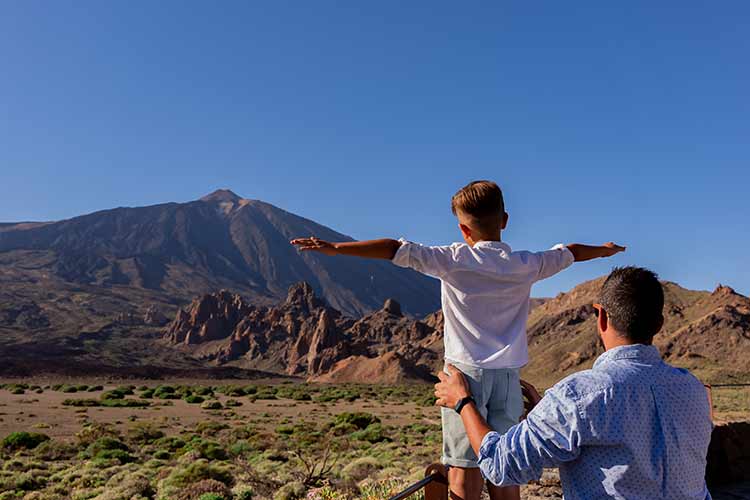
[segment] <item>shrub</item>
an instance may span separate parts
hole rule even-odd
[[[168,460],[171,458],[171,454],[169,451],[165,450],[159,450],[154,453],[153,457],[156,459],[163,460]]]
[[[154,397],[155,391],[154,389],[147,389],[142,392],[141,393],[139,397],[143,399],[150,399]]]
[[[234,499],[235,500],[252,500],[253,496],[253,493],[251,489],[244,489],[235,494]]]
[[[190,485],[203,480],[211,479],[222,483],[227,486],[231,486],[233,482],[233,477],[231,472],[228,468],[212,464],[204,459],[198,459],[184,466],[175,467],[163,481],[163,488],[167,498],[171,498],[175,497],[174,490],[180,490]]]
[[[128,430],[128,437],[132,442],[140,444],[148,444],[159,439],[164,437],[165,433],[158,429],[150,422],[143,422],[141,423],[137,423]]]
[[[204,402],[206,400],[201,396],[195,395],[191,395],[184,398],[185,401],[190,404],[199,404]]]
[[[226,450],[218,443],[214,441],[204,440],[200,438],[195,438],[187,444],[186,448],[197,452],[199,456],[211,460],[226,460],[228,457]]]
[[[232,497],[231,492],[227,485],[219,481],[212,479],[204,479],[188,486],[181,491],[178,496],[178,500],[228,500]]]
[[[372,424],[376,423],[380,423],[380,419],[376,416],[365,412],[347,412],[336,415],[333,422],[334,426],[351,426],[361,430],[366,428]]]
[[[16,476],[15,479],[15,489],[25,491],[29,491],[38,490],[44,487],[46,483],[46,479],[35,474],[31,473],[24,473]]]
[[[113,407],[118,408],[123,407],[132,408],[147,407],[152,404],[148,401],[143,400],[125,399],[111,399],[107,400],[103,400],[100,402],[100,406],[109,407]]]
[[[100,452],[105,451],[119,450],[127,452],[129,449],[127,445],[118,439],[110,436],[104,436],[97,439],[87,446],[84,456],[91,458],[97,456]]]
[[[93,399],[66,399],[61,403],[65,406],[86,407],[94,407],[101,406],[101,402],[97,400]]]
[[[117,460],[121,465],[135,461],[135,458],[127,451],[119,449],[111,449],[107,450],[101,450],[93,457],[95,464],[109,466],[112,460]]]
[[[238,401],[234,399],[230,399],[225,402],[225,405],[227,408],[232,407],[237,407],[242,406],[242,402]]]
[[[286,484],[279,489],[273,496],[273,500],[296,500],[301,498],[305,493],[305,485],[301,482],[292,482]]]
[[[98,500],[112,500],[135,499],[141,499],[152,498],[155,492],[151,486],[149,479],[144,475],[140,473],[132,473],[128,471],[122,471],[112,476],[105,484],[104,492],[95,498]]]
[[[366,429],[355,432],[351,434],[351,438],[356,440],[369,442],[370,443],[375,443],[389,440],[385,433],[381,423],[375,423],[368,426]]]
[[[215,410],[222,409],[223,407],[219,401],[206,401],[200,405],[202,409]]]
[[[97,385],[93,386],[90,386],[87,391],[88,392],[96,392],[101,391],[105,388],[101,385]]]
[[[34,448],[34,455],[39,459],[47,461],[66,460],[72,458],[76,455],[77,450],[74,445],[62,441],[48,440],[43,442]]]
[[[35,448],[44,442],[50,440],[49,436],[40,433],[18,432],[14,432],[5,437],[2,442],[2,447],[7,450],[14,451],[22,449],[26,449],[30,450]]]
[[[178,437],[174,436],[159,438],[154,444],[155,446],[174,452],[186,446],[186,444],[184,440]]]
[[[170,386],[158,386],[154,391],[153,397],[161,399],[179,399],[179,396],[175,394],[176,391],[174,387]]]
[[[364,456],[356,459],[345,466],[341,472],[344,477],[353,481],[358,482],[373,474],[373,473],[381,468],[379,462],[374,457]]]

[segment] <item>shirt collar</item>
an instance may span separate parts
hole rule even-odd
[[[511,247],[507,243],[499,241],[479,241],[474,244],[474,248],[486,248],[501,249],[508,253],[512,252],[511,251]]]
[[[635,344],[615,347],[607,351],[598,357],[594,364],[594,368],[604,365],[612,361],[623,359],[631,359],[646,362],[657,362],[661,360],[660,354],[657,348],[653,345]]]

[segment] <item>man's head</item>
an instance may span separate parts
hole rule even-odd
[[[662,313],[664,302],[663,290],[656,274],[648,269],[636,267],[623,267],[614,269],[606,279],[601,289],[598,303],[594,305],[598,321],[598,330],[606,349],[629,344],[651,344],[654,336],[661,328],[664,320]]]
[[[462,188],[452,197],[451,204],[452,212],[457,216],[462,234],[466,242],[471,245],[481,240],[499,240],[501,230],[506,228],[508,216],[505,210],[502,191],[495,182],[484,180],[472,182]]]

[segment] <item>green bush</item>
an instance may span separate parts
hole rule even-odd
[[[238,401],[234,399],[230,399],[225,402],[225,406],[228,408],[233,407],[237,407],[242,406],[242,402]]]
[[[102,400],[114,400],[123,399],[127,396],[126,392],[122,391],[118,389],[112,389],[114,390],[107,391],[102,394],[101,397]]]
[[[368,426],[366,429],[355,432],[351,434],[351,438],[360,441],[365,441],[371,443],[375,443],[389,440],[385,433],[381,423],[375,423]]]
[[[87,448],[84,455],[88,457],[96,457],[100,452],[105,451],[119,450],[122,451],[130,451],[127,445],[118,439],[110,436],[103,436],[92,442]]]
[[[182,488],[191,484],[196,483],[202,480],[211,479],[223,483],[227,486],[233,485],[233,476],[230,469],[225,467],[213,464],[204,459],[200,459],[183,466],[175,467],[165,479],[164,482],[165,489]]]
[[[380,423],[380,419],[376,416],[365,412],[347,412],[336,415],[333,422],[334,426],[344,426],[349,425],[361,430],[365,429],[372,424]]]
[[[188,441],[186,448],[199,453],[200,457],[212,460],[226,460],[228,457],[226,450],[217,442],[196,438],[189,442]]]
[[[154,389],[145,389],[139,396],[140,398],[145,399],[150,399],[154,397],[155,391]]]
[[[184,398],[185,401],[190,404],[199,404],[204,402],[205,400],[202,396],[196,395],[191,395]]]
[[[49,436],[40,433],[18,432],[13,432],[5,437],[2,442],[2,447],[7,450],[14,451],[22,449],[32,450],[44,442],[50,440]]]
[[[165,433],[158,429],[150,422],[144,422],[142,423],[137,423],[128,430],[128,437],[132,442],[140,444],[148,444],[164,437]]]
[[[163,460],[168,460],[171,458],[171,454],[169,451],[165,450],[159,450],[154,453],[153,457],[156,459]]]
[[[154,390],[153,397],[160,399],[178,399],[181,397],[176,394],[176,389],[171,386],[159,386]]]
[[[200,495],[199,500],[227,500],[227,499],[224,495],[216,493],[205,493],[205,494]]]
[[[170,436],[159,439],[153,443],[157,447],[169,450],[170,452],[174,452],[186,446],[186,444],[184,440],[176,436]]]
[[[101,391],[105,388],[101,385],[97,385],[93,386],[90,386],[87,391],[88,392],[96,392]]]
[[[223,407],[219,401],[206,401],[200,405],[202,409],[214,410],[218,410],[223,408]]]
[[[121,465],[135,461],[135,458],[129,452],[118,449],[112,449],[110,450],[100,450],[93,458],[95,463],[105,465],[109,465],[109,462],[116,459]]]
[[[61,403],[65,406],[86,407],[96,407],[101,406],[101,402],[99,400],[91,399],[66,399]]]

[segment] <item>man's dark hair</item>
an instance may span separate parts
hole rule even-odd
[[[662,311],[664,303],[664,293],[656,273],[645,268],[631,267],[614,268],[601,287],[599,302],[606,312],[609,321],[615,329],[634,343],[651,344],[653,337],[661,327],[663,320]]]

